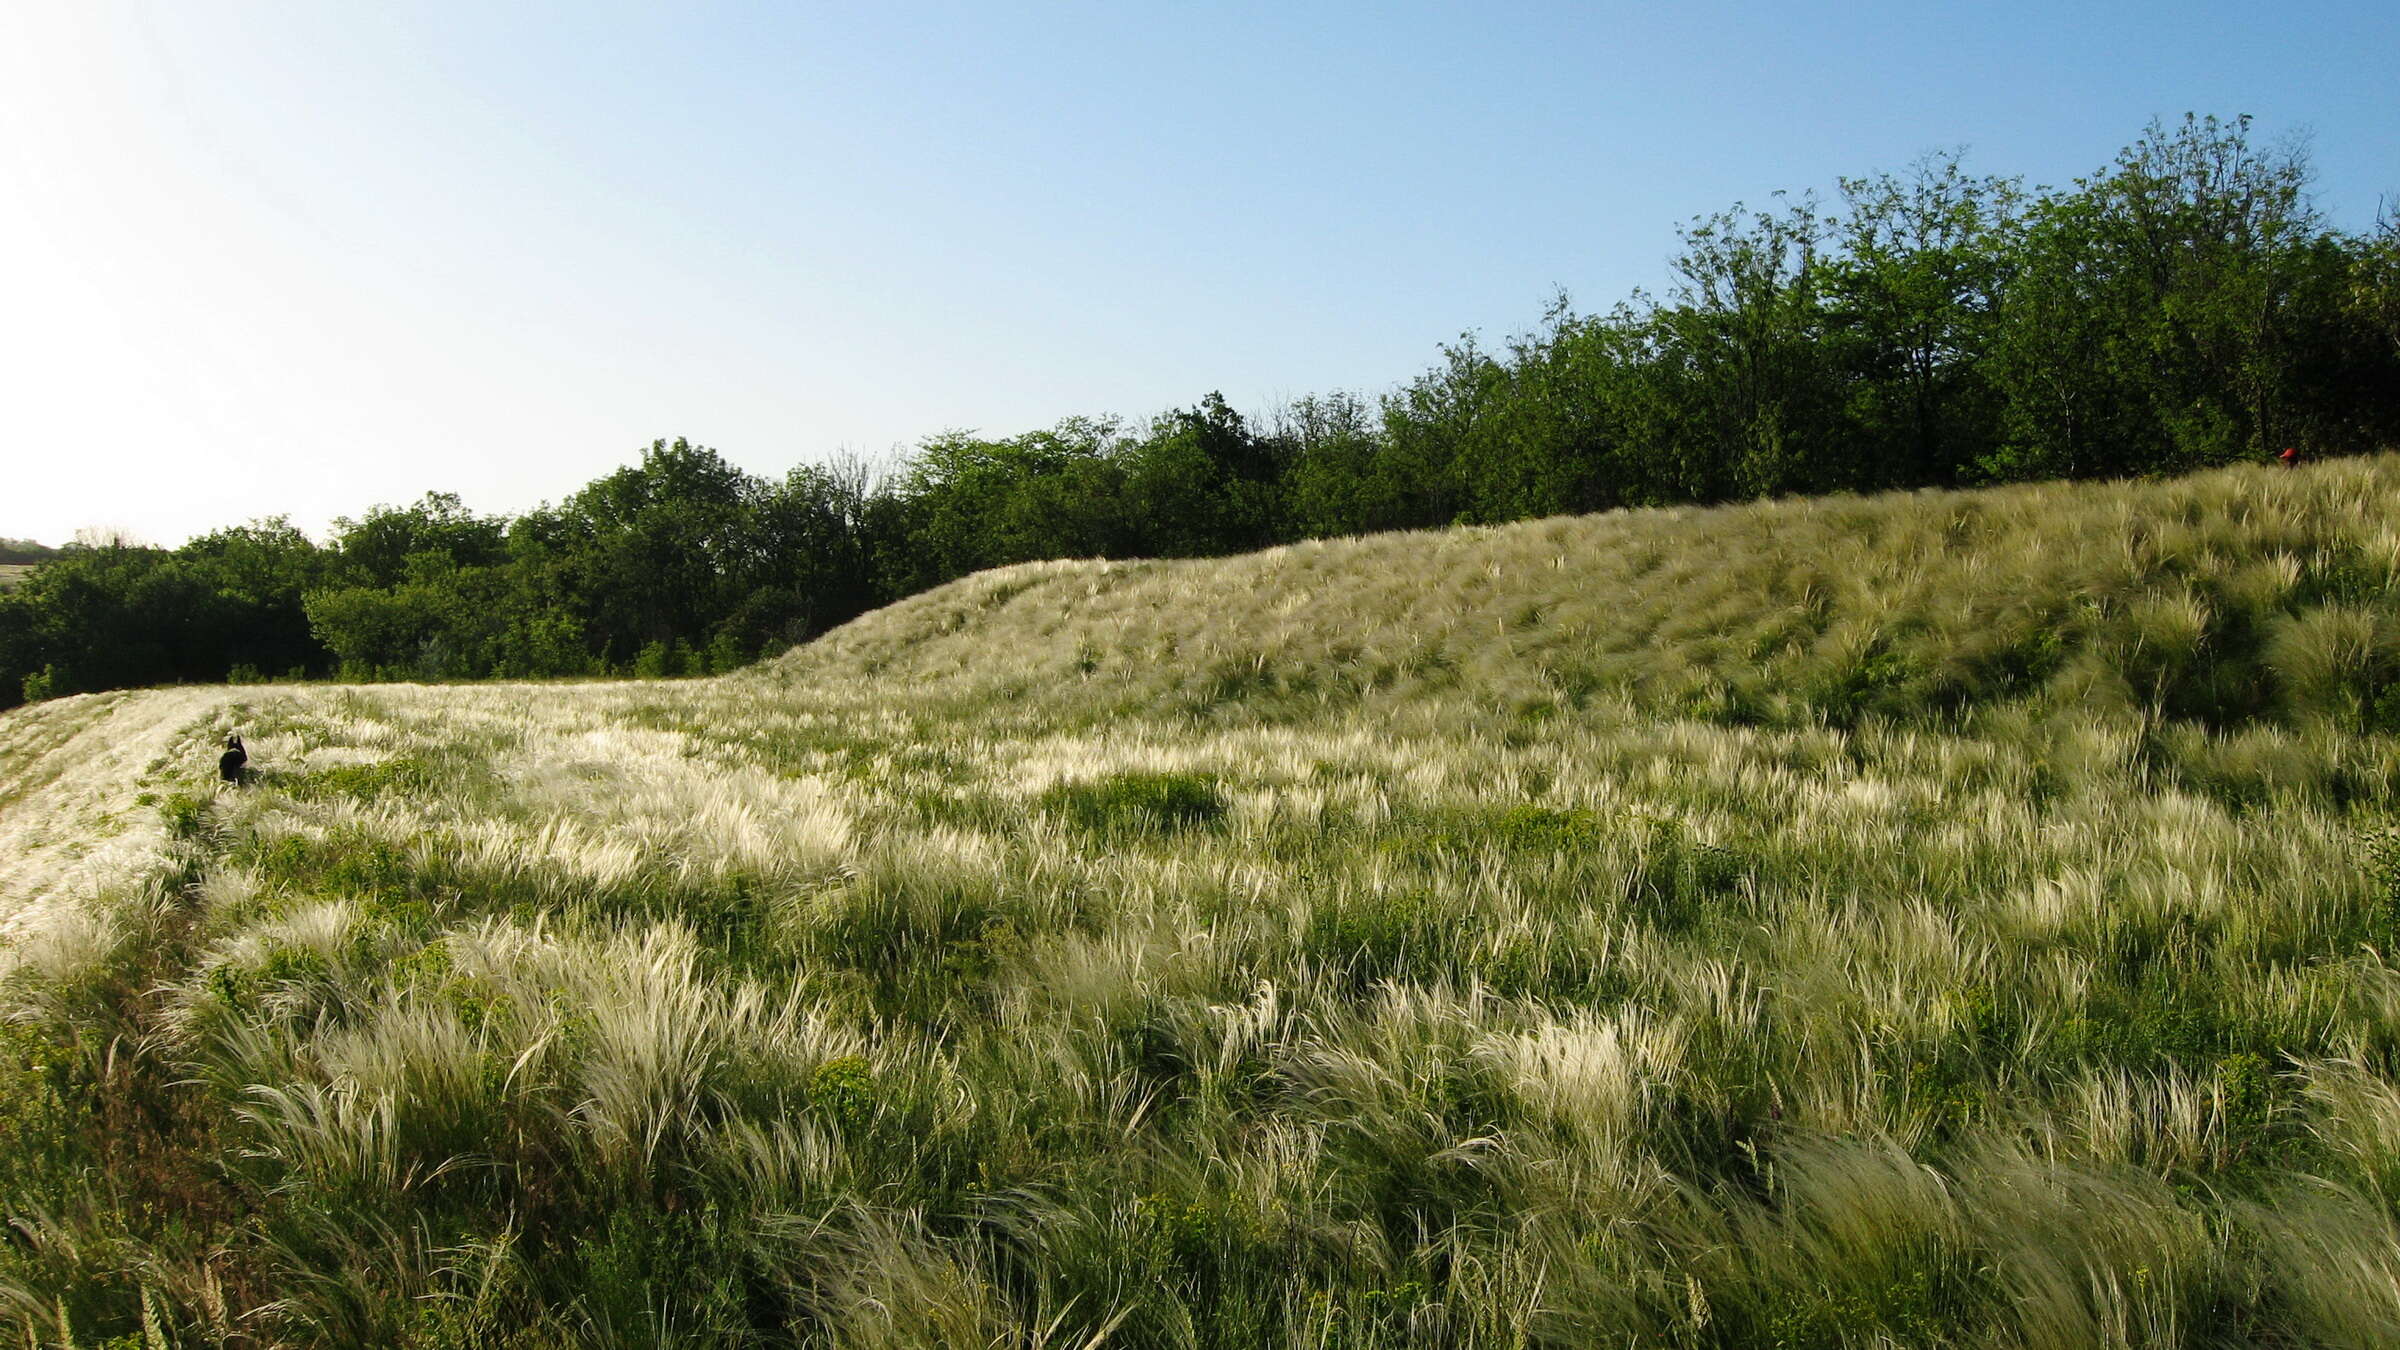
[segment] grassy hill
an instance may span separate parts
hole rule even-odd
[[[2267,719],[2291,725],[2322,713],[2358,719],[2345,696],[2377,696],[2396,669],[2384,593],[2400,563],[2399,474],[2389,457],[2341,462],[2303,473],[2248,467],[2158,483],[2044,485],[1617,513],[1514,525],[1305,543],[1226,561],[1034,564],[992,571],[896,604],[785,658],[794,675],[888,676],[981,692],[1048,691],[1062,709],[1106,699],[1104,714],[1267,701],[1300,716],[1454,688],[1476,702],[1536,715],[1606,702],[1726,724],[1848,724],[1869,713],[1920,721],[2036,694],[2045,705],[2140,709],[2217,728]]]
[[[1316,543],[1221,562],[1035,564],[974,577],[876,613],[754,672],[688,683],[180,690],[56,700],[0,717],[0,869],[13,1015],[0,1058],[0,1320],[35,1343],[518,1345],[1813,1346],[2385,1345],[2400,1337],[2400,972],[2390,813],[2400,769],[2400,460],[2147,483],[1789,502]],[[223,734],[246,736],[256,774],[240,792],[210,783]]]

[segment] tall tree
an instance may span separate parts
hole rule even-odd
[[[643,452],[641,463],[614,471],[569,498],[559,508],[566,582],[587,635],[607,662],[623,664],[648,645],[692,641],[694,628],[731,613],[761,561],[751,516],[768,489],[764,483],[727,462],[717,451],[681,440],[655,442]]]
[[[1395,527],[1402,522],[1401,486],[1393,480],[1373,407],[1356,393],[1337,391],[1329,394],[1304,396],[1271,411],[1263,435],[1278,444],[1288,467],[1284,505],[1291,530],[1302,537],[1330,537]]]
[[[1675,260],[1675,302],[1658,313],[1660,357],[1666,362],[1683,429],[1679,478],[1689,494],[1703,501],[1852,485],[1859,475],[1835,422],[1830,362],[1820,340],[1825,330],[1823,246],[1826,226],[1813,199],[1804,197],[1769,212],[1737,207],[1696,221],[1681,231],[1685,251]]]
[[[1993,373],[2010,400],[2007,443],[1995,465],[2010,476],[2158,471],[2217,463],[2270,449],[2298,425],[2287,395],[2315,338],[2308,329],[2319,320],[2308,300],[2326,274],[2321,223],[2304,195],[2309,170],[2298,147],[2254,145],[2247,116],[2228,122],[2188,115],[2175,127],[2154,122],[2103,174],[2036,206],[2009,295]]]
[[[352,584],[387,586],[399,583],[408,572],[410,556],[430,551],[461,567],[497,564],[505,555],[506,520],[476,515],[452,492],[430,492],[408,507],[374,506],[357,519],[337,518],[332,524],[341,575]]]
[[[1122,426],[1115,418],[1069,417],[1050,428],[999,441],[966,432],[945,433],[920,443],[913,463],[896,484],[896,528],[908,543],[898,555],[887,557],[889,589],[904,593],[978,569],[1041,558],[1117,555],[1124,552],[1132,519],[1123,506]]]
[[[1469,459],[1490,433],[1488,422],[1507,398],[1508,373],[1504,364],[1482,348],[1476,334],[1468,333],[1440,348],[1440,362],[1382,400],[1384,450],[1380,465],[1382,510],[1374,528],[1424,527],[1449,524],[1471,515]]]
[[[2010,282],[2023,194],[2015,180],[1967,175],[1955,152],[1924,157],[1905,174],[1840,179],[1846,209],[1833,227],[1839,250],[1825,270],[1829,327],[1843,392],[1847,432],[1858,447],[1853,486],[1946,484],[1991,451],[1999,400],[1985,369],[2001,296]]]
[[[1281,506],[1278,497],[1282,467],[1275,443],[1253,436],[1244,418],[1213,390],[1194,408],[1174,410],[1154,420],[1148,436],[1123,449],[1125,503],[1138,552],[1156,556],[1191,557],[1254,549],[1274,542],[1280,528]]]

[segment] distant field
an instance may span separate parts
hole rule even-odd
[[[0,591],[14,589],[33,571],[36,565],[32,564],[0,564]]]
[[[1775,503],[1314,543],[1221,562],[1039,564],[982,574],[868,616],[766,667],[714,681],[180,690],[53,700],[0,716],[0,919],[13,934],[0,1058],[0,1342],[454,1346],[654,1345],[1338,1347],[2373,1346],[2400,1342],[2400,844],[2400,460],[2156,482]],[[219,790],[215,756],[229,731],[247,738],[253,780]]]

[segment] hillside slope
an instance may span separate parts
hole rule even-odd
[[[188,743],[190,726],[230,698],[229,690],[203,689],[93,695],[54,701],[14,711],[1,723],[0,753],[0,969],[7,969],[26,938],[56,924],[63,914],[104,894],[137,885],[156,869],[169,840],[166,823],[137,799],[146,778],[173,755],[196,753]]]
[[[2400,868],[2400,742],[2389,709],[2397,462],[2155,483],[1771,504],[1323,543],[1211,563],[1043,564],[979,576],[865,618],[765,668],[686,683],[176,689],[55,701],[0,716],[0,914],[13,915],[0,1040],[0,1341],[334,1346],[1814,1347],[2376,1346],[2400,1337]],[[257,772],[238,789],[213,781],[223,734],[242,731]]]
[[[1457,688],[1487,702],[1534,709],[1625,699],[1647,712],[1776,725],[1843,724],[1869,712],[1916,719],[2027,697],[2232,726],[2256,720],[2400,723],[2400,705],[2379,702],[2400,665],[2392,598],[2400,564],[2400,457],[2377,456],[2291,470],[2244,466],[2164,482],[2048,485],[1627,512],[1488,527],[1304,543],[1223,561],[1035,563],[979,574],[866,616],[781,660],[787,679],[864,678],[1110,709],[1293,704],[1296,715],[1381,695]]]

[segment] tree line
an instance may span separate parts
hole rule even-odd
[[[2400,442],[2400,218],[2388,213],[2364,233],[2331,228],[2311,202],[2305,153],[2253,139],[2248,118],[2154,123],[2103,169],[2060,190],[1970,172],[1951,154],[1756,209],[1738,205],[1685,226],[1669,289],[1587,315],[1558,298],[1535,327],[1494,349],[1468,334],[1391,392],[1314,394],[1247,418],[1216,394],[1143,422],[1083,415],[1006,439],[955,431],[927,439],[888,475],[849,461],[761,479],[706,448],[665,440],[562,502],[513,517],[476,515],[447,493],[339,521],[322,545],[280,518],[216,531],[169,550],[115,541],[60,549],[0,602],[0,706],[61,693],[183,680],[697,674],[733,668],[901,596],[982,568],[1048,557],[1213,556],[1309,537],[1787,494],[2169,473],[2266,456],[2290,444],[2316,456],[2360,452]]]

